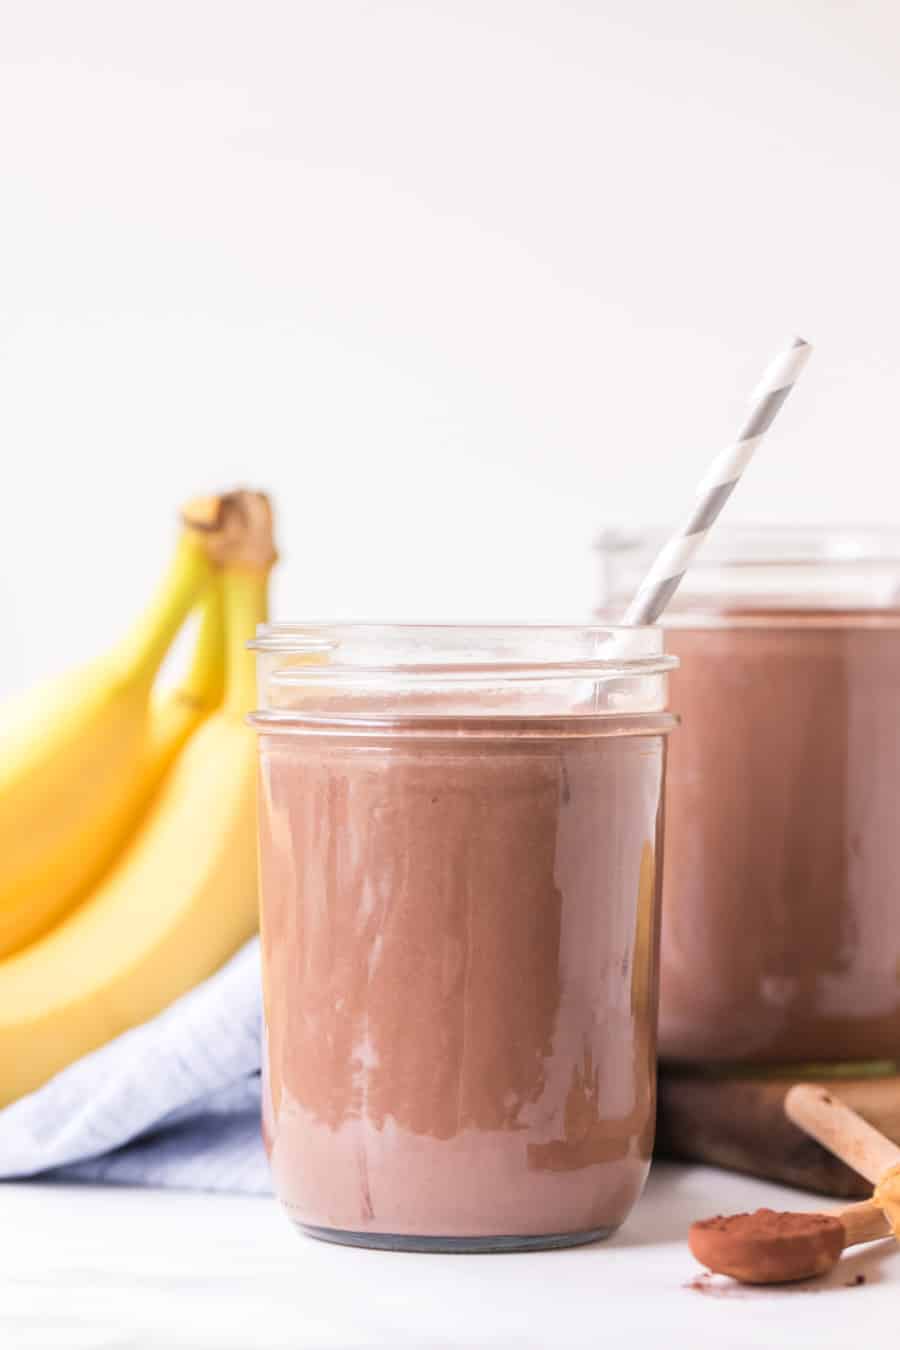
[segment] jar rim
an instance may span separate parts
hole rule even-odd
[[[888,524],[856,524],[849,522],[826,524],[773,524],[748,522],[715,526],[691,563],[691,570],[725,566],[795,565],[844,566],[862,563],[900,564],[900,527]],[[641,525],[604,525],[595,533],[594,546],[596,552],[619,554],[651,554],[664,543],[671,533],[671,528],[652,524]]]
[[[645,737],[649,735],[667,735],[680,724],[680,718],[663,707],[628,713],[531,715],[495,713],[486,718],[457,713],[424,717],[399,713],[383,715],[324,714],[295,710],[261,709],[248,715],[245,721],[261,735],[297,735],[327,739],[346,737],[376,741],[402,737],[429,741],[470,742],[549,741],[592,741],[602,737]]]
[[[475,623],[455,624],[278,621],[260,625],[248,648],[264,655],[308,658],[303,665],[277,671],[278,681],[285,684],[332,682],[337,678],[367,679],[392,678],[471,682],[482,680],[536,680],[664,674],[678,665],[677,659],[664,651],[665,631],[660,625],[566,624]]]

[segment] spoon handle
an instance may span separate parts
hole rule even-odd
[[[833,1216],[841,1220],[846,1234],[845,1247],[885,1238],[891,1235],[890,1223],[882,1210],[871,1201],[865,1201],[833,1212]]]
[[[814,1084],[803,1084],[792,1087],[785,1099],[785,1112],[792,1121],[869,1181],[875,1186],[890,1168],[900,1165],[900,1148],[878,1131],[830,1091]]]

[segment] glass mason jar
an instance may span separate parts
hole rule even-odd
[[[649,1163],[654,1125],[659,865],[666,735],[675,721],[665,710],[668,658],[660,629],[287,625],[269,625],[259,632],[259,801],[265,1042],[264,1135],[278,1195],[295,1221],[313,1236],[358,1245],[417,1250],[500,1250],[568,1245],[602,1237],[618,1227],[639,1195]]]
[[[681,659],[672,694],[683,720],[669,765],[661,972],[660,1054],[669,1060],[709,1068],[743,1065],[836,1067],[845,1064],[889,1071],[900,1058],[900,530],[716,528],[691,568],[665,619],[668,647]],[[600,613],[618,613],[634,590],[662,537],[659,532],[604,531],[598,540]]]

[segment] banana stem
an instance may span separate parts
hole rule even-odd
[[[255,657],[245,646],[254,636],[258,624],[266,621],[268,610],[268,593],[269,567],[261,568],[239,565],[225,568],[223,578],[226,636],[226,677],[225,708],[234,715],[243,718],[254,708],[256,699]]]
[[[178,630],[197,599],[204,585],[209,582],[213,570],[204,541],[192,531],[186,529],[179,540],[174,558],[146,611],[117,647],[113,659],[118,661],[122,678],[153,680]]]

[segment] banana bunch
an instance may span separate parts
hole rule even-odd
[[[257,928],[254,736],[244,721],[255,700],[254,664],[246,644],[267,616],[268,577],[275,559],[270,504],[262,494],[237,492],[193,502],[185,509],[174,559],[151,604],[124,639],[96,661],[12,700],[0,716],[0,1107],[35,1089],[75,1059],[150,1017],[215,971]],[[157,672],[188,614],[199,607],[201,617],[191,664],[181,683],[163,694],[156,689]]]

